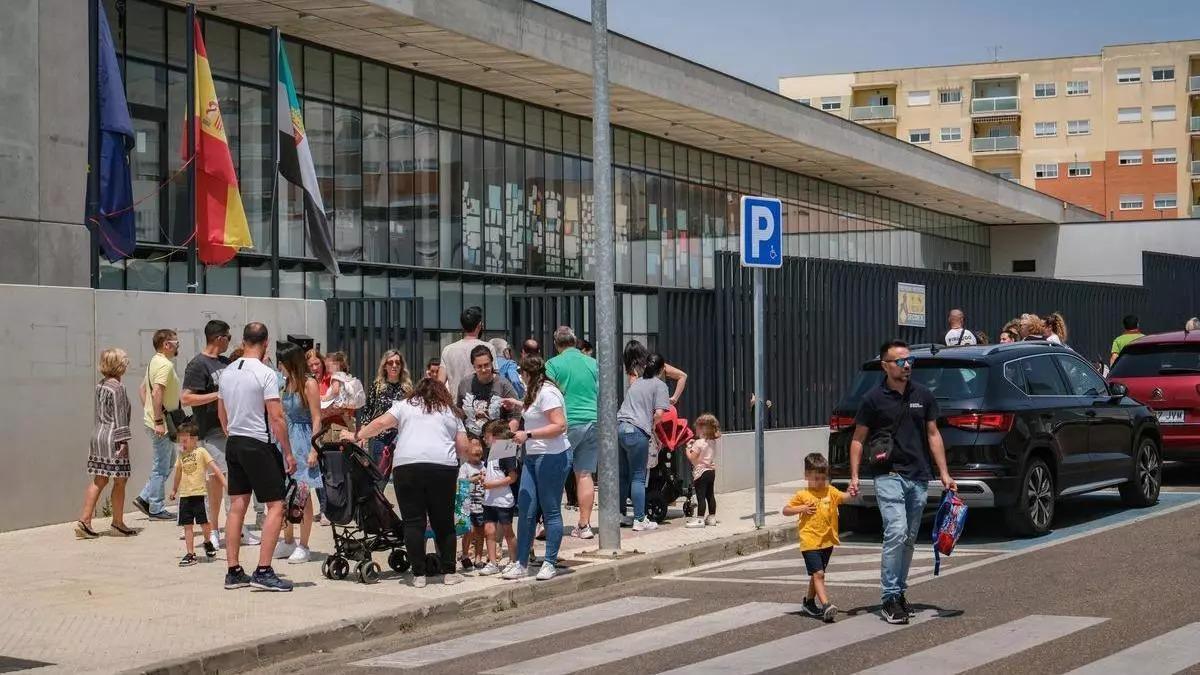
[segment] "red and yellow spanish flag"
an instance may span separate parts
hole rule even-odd
[[[210,67],[198,20],[194,23],[195,49],[195,99],[193,132],[196,146],[196,164],[195,168],[197,245],[200,262],[211,265],[221,265],[232,259],[239,249],[253,246],[219,106]]]

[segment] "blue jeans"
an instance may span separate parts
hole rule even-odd
[[[876,496],[882,519],[883,533],[881,564],[881,585],[883,601],[896,598],[906,591],[908,575],[927,497],[928,484],[924,481],[913,481],[894,473],[877,477],[874,481]]]
[[[561,503],[566,479],[570,469],[570,463],[566,452],[559,453],[527,455],[522,466],[518,496],[519,522],[517,552],[517,561],[523,565],[527,565],[533,542],[537,520],[540,513],[546,533],[545,561],[556,565],[563,532],[563,524],[561,512]]]
[[[170,476],[174,462],[175,446],[168,436],[158,436],[153,429],[147,429],[147,433],[151,440],[153,452],[151,471],[147,482],[138,496],[149,504],[149,513],[156,514],[162,512],[164,508],[165,486]]]
[[[645,494],[649,445],[649,436],[639,428],[623,421],[618,427],[618,438],[621,451],[619,471],[620,475],[620,512],[623,518],[626,514],[626,500],[632,496],[635,520],[645,519]]]

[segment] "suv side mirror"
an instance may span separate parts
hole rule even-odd
[[[1128,390],[1127,386],[1121,383],[1108,383],[1108,389],[1111,397],[1116,398],[1122,398],[1128,395]]]

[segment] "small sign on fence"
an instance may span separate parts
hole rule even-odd
[[[924,285],[897,282],[897,320],[899,326],[926,328],[926,294]]]

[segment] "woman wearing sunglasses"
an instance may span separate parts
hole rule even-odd
[[[358,411],[360,427],[388,411],[396,400],[406,399],[412,392],[412,382],[403,355],[395,349],[390,349],[382,356],[374,382],[367,392],[367,400],[365,406]],[[374,463],[379,466],[386,447],[393,445],[398,432],[394,429],[389,429],[370,441],[368,450]],[[390,471],[390,464],[383,473],[387,475]]]

